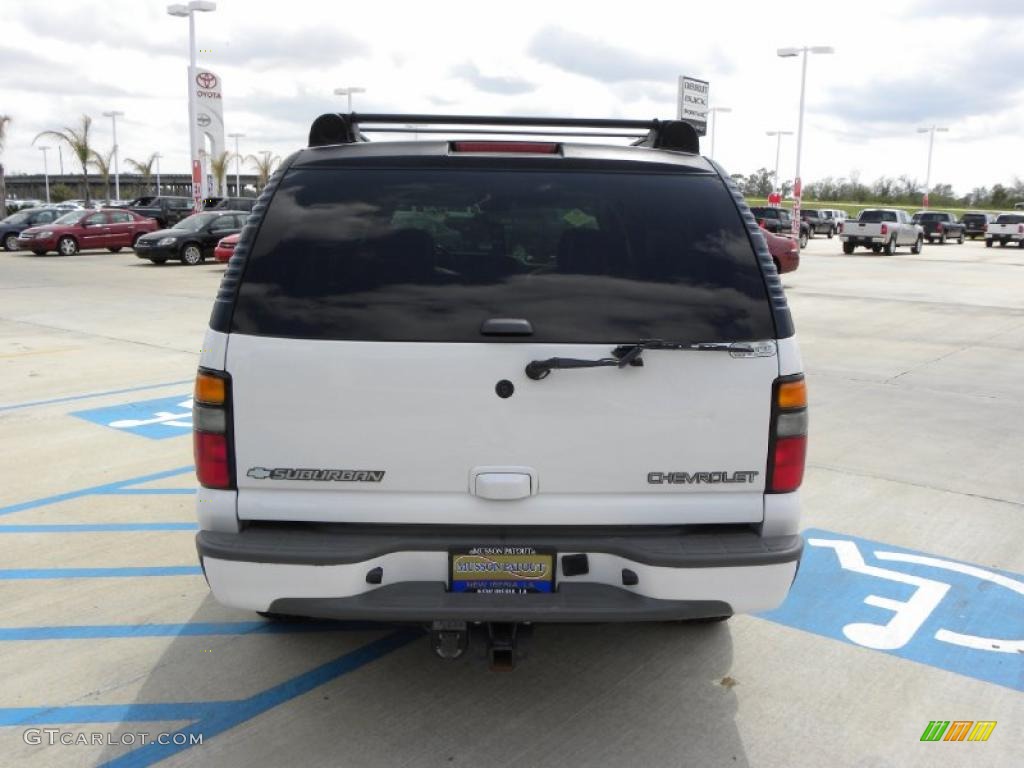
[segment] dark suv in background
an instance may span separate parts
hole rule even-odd
[[[801,209],[801,219],[809,225],[811,237],[815,234],[823,234],[832,239],[837,232],[837,224],[834,220],[824,217],[819,210],[812,209]]]
[[[51,207],[27,208],[0,219],[0,245],[7,251],[14,251],[18,249],[17,239],[19,234],[28,228],[51,223],[62,215],[63,211]]]
[[[168,227],[193,214],[193,203],[191,197],[177,196],[144,196],[131,201],[127,209],[142,216],[155,219],[161,227]]]
[[[961,221],[965,228],[965,233],[971,240],[975,239],[979,236],[984,237],[986,226],[994,221],[995,217],[993,214],[981,212],[969,212],[962,216]]]
[[[912,222],[918,224],[923,228],[925,237],[930,244],[937,240],[940,244],[944,244],[951,238],[961,244],[964,242],[965,226],[962,222],[958,222],[953,214],[945,212],[921,211],[912,216]]]
[[[792,218],[790,212],[785,208],[765,207],[750,207],[751,213],[762,227],[771,233],[786,235],[792,233]],[[799,243],[801,248],[805,248],[811,235],[811,226],[806,220],[801,220],[800,227]]]

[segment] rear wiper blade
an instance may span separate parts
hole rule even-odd
[[[590,360],[557,357],[531,361],[525,368],[526,375],[533,380],[543,379],[554,369],[609,367],[643,366],[641,355],[644,350],[649,349],[729,352],[734,357],[757,357],[775,355],[775,346],[773,342],[746,343],[742,342],[704,342],[688,343],[670,342],[654,339],[616,346],[612,352],[613,357]]]

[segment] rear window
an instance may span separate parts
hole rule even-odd
[[[897,222],[897,217],[896,213],[892,211],[872,210],[864,210],[859,216],[858,221],[866,223],[893,222]]]
[[[996,223],[1001,224],[1017,224],[1024,223],[1024,214],[1002,214],[997,217]]]
[[[924,213],[920,214],[916,214],[914,218],[917,220],[926,222],[931,221],[948,221],[950,217],[946,214],[940,213]]]
[[[471,342],[504,340],[480,335],[480,325],[489,318],[526,318],[534,334],[505,341],[596,343],[653,338],[682,341],[766,339],[775,336],[765,285],[750,240],[731,196],[717,177],[685,173],[572,172],[442,169],[294,169],[287,174],[275,193],[248,258],[233,315],[233,332],[316,339]]]

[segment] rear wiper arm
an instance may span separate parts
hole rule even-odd
[[[580,368],[642,366],[641,354],[646,349],[660,349],[706,351],[723,351],[732,353],[736,356],[749,356],[758,355],[761,351],[749,344],[726,342],[709,342],[687,343],[667,342],[662,340],[653,339],[617,346],[612,352],[613,357],[590,360],[554,357],[544,360],[535,360],[526,365],[525,372],[527,377],[533,380],[540,380],[548,376],[552,370]]]

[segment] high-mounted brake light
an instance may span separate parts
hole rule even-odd
[[[805,466],[808,422],[806,385],[803,374],[778,378],[774,385],[769,449],[767,493],[787,493],[797,490],[801,485]]]
[[[234,462],[230,412],[230,378],[226,373],[200,369],[196,378],[193,401],[193,444],[197,479],[204,487],[218,489],[234,489]]]
[[[557,154],[559,147],[558,143],[540,142],[511,142],[489,141],[456,141],[452,143],[453,151],[463,153],[513,153],[536,154]]]

